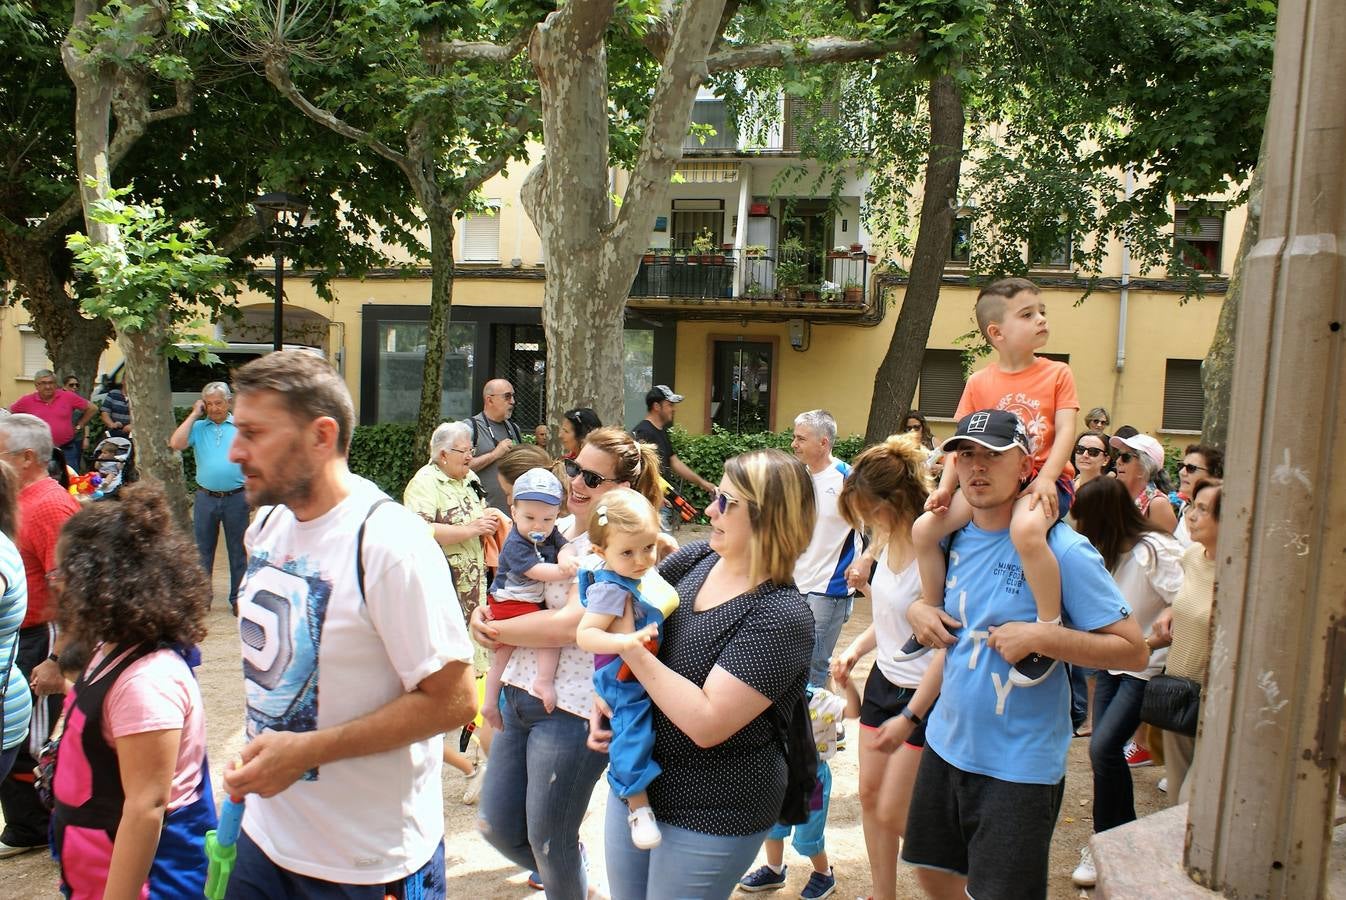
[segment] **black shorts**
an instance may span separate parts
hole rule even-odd
[[[967,894],[976,900],[1043,900],[1048,894],[1049,850],[1064,791],[1064,779],[1056,785],[1014,783],[963,771],[951,766],[930,748],[923,752],[909,808],[906,834],[900,857],[910,864],[967,876]]]
[[[916,690],[897,686],[888,681],[877,666],[871,669],[866,681],[860,714],[861,727],[877,728],[901,713],[914,696]],[[915,726],[905,743],[918,748],[925,747],[925,722]],[[928,710],[924,719],[930,715]]]

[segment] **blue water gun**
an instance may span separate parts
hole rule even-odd
[[[208,865],[205,893],[206,900],[224,900],[237,853],[236,844],[240,834],[244,807],[244,798],[231,796],[224,801],[219,819],[218,828],[206,832],[205,847]]]

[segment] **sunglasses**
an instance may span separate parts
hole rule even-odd
[[[1139,455],[1127,452],[1120,452],[1117,458],[1119,462],[1126,463],[1139,459]]]
[[[1206,467],[1188,463],[1183,463],[1178,466],[1178,468],[1190,475],[1192,475],[1199,471],[1209,471]]]
[[[497,397],[501,397],[507,400],[514,400],[515,395],[512,391],[507,393],[493,394],[489,396]]]
[[[605,482],[618,482],[617,478],[604,477],[600,474],[582,467],[574,460],[566,459],[563,464],[568,477],[573,478],[577,476],[581,477],[585,485],[592,489],[596,489]]]
[[[1075,446],[1075,455],[1082,455],[1090,457],[1102,457],[1107,453],[1104,449],[1081,446]]]
[[[724,515],[730,506],[740,501],[721,489],[716,488],[713,490],[712,501],[718,509],[719,514]]]
[[[1087,421],[1088,425],[1100,428],[1106,427],[1110,424],[1108,420],[1104,419],[1091,419]]]

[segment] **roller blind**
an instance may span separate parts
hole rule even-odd
[[[494,213],[470,213],[465,217],[462,228],[462,257],[465,262],[499,262],[500,228],[499,201],[490,201]]]
[[[1201,380],[1201,360],[1169,359],[1166,363],[1162,426],[1165,431],[1200,431],[1202,427],[1204,402],[1204,392]]]
[[[965,384],[961,350],[927,349],[923,358],[919,386],[919,402],[921,411],[931,417],[951,418],[955,415]]]

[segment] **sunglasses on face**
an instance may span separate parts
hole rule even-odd
[[[1076,455],[1082,455],[1095,458],[1104,456],[1106,451],[1099,448],[1080,446],[1076,446],[1075,451]]]
[[[514,392],[505,393],[495,394],[490,396],[503,398],[506,400],[513,400],[515,396]]]
[[[585,485],[592,489],[596,489],[605,482],[618,482],[616,478],[605,477],[600,474],[582,467],[574,460],[566,459],[563,464],[568,477],[573,478],[577,476],[581,477]]]
[[[1199,471],[1209,471],[1206,467],[1188,463],[1183,463],[1179,465],[1179,469],[1190,475],[1192,475]]]
[[[1086,423],[1093,427],[1103,428],[1109,425],[1109,421],[1105,419],[1091,419]]]
[[[719,514],[724,515],[730,506],[739,502],[739,500],[721,489],[715,488],[713,496],[713,502],[717,507]]]
[[[1136,454],[1125,452],[1123,452],[1118,454],[1117,458],[1119,462],[1128,463],[1139,458]]]

